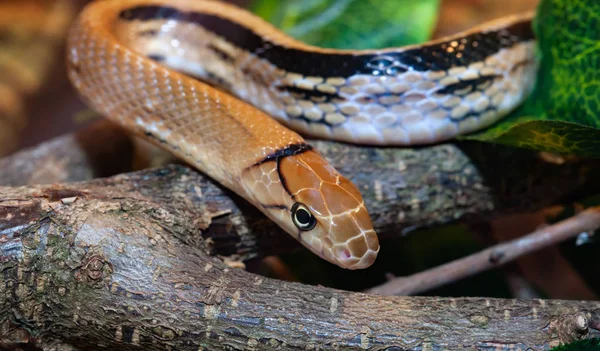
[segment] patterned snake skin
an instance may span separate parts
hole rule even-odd
[[[367,268],[376,260],[380,247],[362,196],[355,185],[336,171],[319,153],[308,145],[299,133],[322,138],[366,144],[404,145],[436,142],[485,126],[500,118],[522,101],[532,87],[535,75],[534,42],[530,24],[531,14],[506,18],[451,38],[406,48],[368,51],[342,51],[312,47],[292,39],[246,11],[217,1],[183,0],[104,0],[90,3],[79,16],[69,35],[67,69],[73,85],[92,107],[112,120],[177,155],[254,205],[295,239],[323,259],[347,269]],[[230,93],[224,92],[208,84],[204,80]]]
[[[295,130],[313,137],[356,143],[384,145],[408,145],[438,142],[488,126],[507,114],[524,100],[534,86],[536,69],[534,36],[531,26],[531,14],[506,18],[471,31],[423,45],[407,48],[357,52],[319,50],[300,43],[282,43],[261,36],[253,23],[235,22],[233,13],[228,15],[182,11],[169,7],[144,5],[121,12],[122,26],[128,31],[138,32],[130,44],[144,55],[226,90],[258,107]]]

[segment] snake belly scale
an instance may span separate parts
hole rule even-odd
[[[532,13],[503,18],[453,36],[414,46],[377,50],[336,50],[310,46],[287,36],[263,20],[242,9],[219,1],[187,0],[101,0],[90,3],[80,14],[69,35],[67,61],[69,78],[89,105],[115,122],[174,153],[254,205],[307,248],[325,260],[347,269],[361,269],[371,266],[381,248],[360,192],[355,185],[336,171],[301,135],[352,143],[375,145],[411,145],[435,143],[491,125],[519,105],[532,90],[537,69],[534,34],[531,27]]]

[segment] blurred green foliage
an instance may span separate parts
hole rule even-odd
[[[379,48],[420,43],[430,38],[436,22],[439,4],[439,0],[292,0],[255,0],[251,6],[251,10],[255,13],[290,35],[309,44],[325,47],[343,49],[360,49]]]
[[[551,349],[551,351],[600,351],[600,339],[594,338],[596,339],[589,339],[577,341],[572,343],[556,347]]]

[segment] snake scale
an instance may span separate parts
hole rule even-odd
[[[90,106],[117,123],[173,153],[247,200],[316,255],[345,269],[363,269],[373,264],[381,248],[361,193],[354,184],[338,172],[304,140],[303,136],[368,145],[415,145],[436,143],[491,125],[519,105],[532,90],[536,75],[535,40],[531,24],[533,13],[505,17],[452,36],[413,46],[375,50],[337,50],[311,46],[289,37],[265,21],[241,8],[217,1],[187,0],[101,0],[90,3],[80,14],[69,34],[67,66],[70,80]]]

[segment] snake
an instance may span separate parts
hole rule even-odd
[[[99,0],[86,5],[71,27],[67,41],[67,70],[70,81],[84,101],[92,108],[126,129],[171,152],[247,201],[310,251],[328,262],[349,270],[366,269],[375,262],[380,250],[379,239],[361,193],[356,185],[337,171],[306,139],[321,139],[366,146],[412,146],[439,143],[493,124],[520,105],[533,89],[537,67],[532,12],[511,15],[487,22],[465,31],[419,44],[393,48],[352,50],[317,47],[293,38],[265,20],[243,8],[220,1],[190,0]]]

